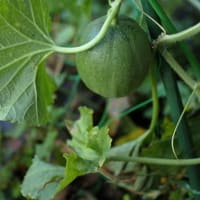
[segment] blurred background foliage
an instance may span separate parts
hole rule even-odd
[[[94,110],[94,122],[100,126],[109,123],[110,133],[113,139],[113,145],[118,145],[123,144],[132,140],[143,134],[148,127],[151,117],[152,106],[151,103],[151,90],[148,78],[139,89],[127,97],[115,99],[104,99],[88,90],[81,81],[76,69],[75,60],[75,55],[61,55],[55,54],[48,59],[47,66],[53,77],[56,83],[58,88],[55,94],[55,102],[51,109],[51,120],[46,126],[40,127],[29,127],[25,124],[12,124],[8,122],[0,122],[0,200],[19,200],[24,199],[20,193],[20,185],[27,170],[35,154],[45,161],[61,165],[65,165],[65,160],[61,155],[69,150],[65,143],[70,136],[65,126],[64,121],[66,119],[74,120],[78,118],[78,107],[82,105],[86,105]],[[119,171],[119,162],[111,167],[107,166],[103,169],[109,178],[96,174],[87,175],[77,179],[65,190],[54,199],[61,200],[67,199],[74,200],[83,199],[87,200],[104,199],[126,200],[133,199],[167,199],[171,200],[186,199],[192,199],[191,193],[188,187],[187,180],[184,168],[149,166],[130,166],[115,177],[113,175]],[[52,29],[51,34],[56,43],[63,46],[75,46],[78,42],[78,38],[84,28],[91,20],[106,14],[108,8],[109,8],[107,0],[63,0],[61,1],[47,0],[52,21]],[[141,155],[155,157],[165,157],[169,158],[173,156],[170,146],[170,140],[174,127],[169,115],[169,109],[165,99],[165,94],[162,83],[158,82],[159,101],[161,106],[159,121],[157,126],[154,140],[150,146],[143,148]],[[159,1],[179,31],[191,25],[200,20],[200,13],[191,1],[181,0],[168,1],[164,0]],[[191,103],[187,115],[196,143],[194,148],[199,151],[199,143],[200,139],[198,134],[200,127],[199,107],[195,99]],[[140,3],[140,0],[125,0],[121,10],[121,14],[127,15],[137,20],[145,30],[144,16],[135,7],[134,2]],[[188,42],[194,54],[200,59],[199,55],[200,47],[200,38],[196,37]],[[190,94],[189,89],[177,78],[184,103]],[[174,48],[174,52],[177,58],[186,68],[188,72],[192,74],[189,67],[182,54]]]

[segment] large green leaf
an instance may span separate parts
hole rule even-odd
[[[45,58],[53,52],[52,48],[54,44],[49,35],[49,18],[46,4],[44,0],[0,0],[0,120],[20,121],[26,121],[30,124],[34,124],[38,125],[47,121],[48,117],[48,107],[52,100],[54,85],[46,72],[42,62]]]

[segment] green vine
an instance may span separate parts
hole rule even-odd
[[[159,107],[158,99],[157,88],[155,73],[155,65],[153,65],[155,64],[151,65],[150,70],[151,85],[152,91],[153,107],[152,117],[150,125],[148,130],[141,136],[137,139],[136,140],[136,144],[142,145],[141,144],[144,140],[150,136],[154,129],[156,125],[158,117]]]
[[[158,165],[162,165],[179,166],[183,166],[196,165],[200,164],[200,158],[184,159],[172,159],[156,158],[144,157],[140,157],[122,156],[111,156],[107,158],[107,162],[112,161],[119,161],[130,162],[134,162],[146,164]]]
[[[146,139],[150,138],[151,135],[154,130],[155,127],[157,122],[158,117],[159,105],[158,100],[157,87],[155,73],[155,63],[154,63],[150,66],[150,70],[151,86],[152,90],[153,108],[152,117],[150,125],[148,130],[142,135],[136,139],[134,145],[133,145],[129,155],[134,157],[135,158],[138,154],[141,146]],[[127,160],[120,160],[123,161],[129,162],[128,158]],[[124,166],[126,166],[127,163],[126,162]],[[108,160],[110,159],[109,157]],[[132,158],[131,156],[130,158]]]
[[[164,26],[168,33],[172,34],[177,32],[177,30],[176,28],[171,21],[167,15],[162,7],[157,0],[148,0],[148,2],[152,8],[152,10],[154,10],[156,14],[160,19],[160,22],[161,20],[163,26]],[[180,43],[179,41],[179,46],[184,55],[187,59],[193,70],[195,74],[194,75],[199,78],[200,76],[200,65],[197,59],[193,54],[188,45],[185,41],[181,41]],[[191,0],[191,2],[195,2],[194,1],[199,5],[196,0]],[[157,35],[160,34],[159,32]],[[195,6],[196,8],[198,7],[196,6]]]
[[[200,33],[200,22],[195,25],[190,27],[189,28],[178,33],[167,35],[169,34],[161,34],[155,42],[155,45],[163,44],[164,43],[166,44],[175,43],[191,37],[199,33]]]
[[[118,14],[121,4],[123,0],[117,0],[113,1],[109,1],[109,4],[111,7],[108,11],[106,20],[105,21],[101,29],[97,35],[90,41],[89,42],[78,47],[73,47],[69,48],[65,47],[55,46],[53,48],[54,51],[61,53],[66,53],[68,54],[73,53],[77,53],[88,50],[89,49],[93,47],[102,40],[111,24],[112,24]]]
[[[188,108],[190,103],[192,99],[195,94],[197,88],[196,86],[196,89],[193,90],[187,101],[181,114],[177,122],[172,135],[171,140],[171,145],[172,151],[176,159],[178,159],[178,156],[177,156],[174,144],[175,138],[176,133],[181,122],[181,120],[182,120],[185,113]]]

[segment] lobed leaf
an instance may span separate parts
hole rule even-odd
[[[80,107],[80,112],[81,114],[80,119],[75,122],[70,130],[73,139],[69,141],[68,144],[74,151],[73,153],[64,155],[67,161],[65,170],[65,174],[63,179],[60,183],[58,191],[62,190],[65,187],[70,184],[73,180],[79,176],[90,173],[97,172],[98,168],[102,166],[110,149],[111,145],[111,139],[108,134],[108,127],[99,128],[93,126],[92,115],[93,114],[92,110],[85,107]]]
[[[48,107],[53,100],[53,92],[55,87],[51,79],[46,72],[44,67],[43,60],[53,52],[52,48],[54,44],[49,35],[49,19],[47,7],[44,0],[0,0],[0,78],[0,120],[9,120],[13,122],[18,122],[25,121],[32,125],[39,125],[46,122],[48,119]]]
[[[93,114],[92,110],[87,108],[88,107],[80,107],[80,112],[81,116],[80,119],[75,122],[70,132],[71,132],[72,136],[72,140],[68,141],[68,145],[74,149],[74,150],[82,159],[89,160],[94,163],[98,166],[101,166],[105,159],[108,152],[110,148],[111,143],[111,139],[108,134],[108,128],[106,127],[98,128],[100,127],[93,126],[92,115]]]

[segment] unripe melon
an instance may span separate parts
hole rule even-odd
[[[92,48],[83,52],[77,54],[76,58],[77,68],[81,78],[87,87],[96,93],[102,96],[107,97],[120,97],[128,95],[129,93],[138,88],[146,76],[152,59],[152,53],[148,38],[145,32],[140,27],[137,22],[129,18],[125,17],[119,17],[116,24],[110,26],[104,38],[96,45]],[[83,33],[82,33],[80,41],[82,45],[83,44],[93,39],[97,35],[101,28],[105,20],[105,16],[95,20],[88,25]]]

